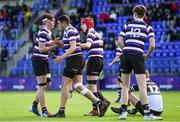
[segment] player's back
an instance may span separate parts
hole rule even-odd
[[[147,83],[147,87],[148,101],[150,109],[156,111],[160,111],[158,112],[163,111],[163,102],[162,97],[160,93],[160,89],[159,89],[158,85],[151,80],[148,80]]]
[[[139,55],[143,55],[144,51],[144,46],[146,41],[149,37],[154,36],[154,33],[152,27],[146,24],[144,21],[137,19],[138,20],[134,20],[124,25],[124,26],[120,34],[121,35],[124,37],[124,44],[123,53],[129,53]]]

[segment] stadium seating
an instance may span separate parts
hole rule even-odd
[[[152,20],[151,25],[154,29],[155,34],[156,38],[156,49],[151,56],[146,62],[146,66],[149,71],[153,74],[158,75],[180,75],[180,40],[170,40],[170,42],[161,41],[161,37],[164,32],[165,34],[166,28],[162,23],[162,21],[153,21]],[[98,18],[101,12],[105,12],[109,13],[112,7],[115,6],[125,6],[134,5],[140,3],[144,3],[147,7],[148,0],[143,0],[128,4],[109,4],[108,5],[107,0],[93,0],[93,6],[92,11],[94,15]],[[110,43],[109,39],[108,38],[108,34],[111,27],[116,36],[118,35],[121,30],[122,26],[126,23],[129,17],[128,15],[126,16],[118,16],[117,22],[109,23],[110,22],[104,23],[102,23],[97,19],[96,27],[99,28],[103,26],[106,27],[106,31],[103,35],[104,41],[106,41],[106,43]],[[104,55],[104,71],[106,71],[108,75],[117,75],[118,68],[118,64],[115,64],[112,68],[107,65],[113,60],[114,56],[114,51],[110,50],[105,50]],[[32,72],[32,65],[28,64],[30,63],[30,59],[27,60],[20,60],[16,67],[13,68],[11,74],[15,75],[21,73],[23,68],[24,69],[26,70],[23,72],[30,75]],[[63,63],[59,65],[54,64],[53,60],[51,59],[50,58],[51,70],[54,75],[57,75],[63,72],[62,71],[64,63]],[[86,5],[80,0],[71,0],[71,8],[76,7],[82,6]],[[160,0],[150,0],[151,4],[160,3]],[[148,47],[148,43],[145,43],[145,52],[147,52]],[[87,59],[87,52],[83,52],[85,58],[86,57]],[[180,30],[180,26],[176,28]],[[62,52],[61,50],[59,54],[63,53]],[[18,65],[18,64],[22,64],[23,65]],[[180,7],[180,3],[179,1],[179,5]]]
[[[0,40],[0,47],[2,47],[2,45],[5,45],[9,52],[9,55],[10,57],[17,52],[15,51],[19,51],[17,50],[22,46],[24,46],[22,45],[26,42],[23,40]]]
[[[147,60],[146,65],[147,69],[150,71],[154,74],[163,75],[170,75],[174,74],[175,75],[179,75],[180,73],[180,50],[179,48],[177,49],[173,49],[169,50],[159,49],[155,50],[152,56]],[[22,74],[26,75],[31,76],[33,75],[33,71],[32,66],[31,59],[22,59],[21,61],[20,59],[16,67],[13,68],[11,72],[11,75],[16,76],[22,75]],[[104,53],[104,71],[107,71],[109,75],[117,75],[118,67],[118,65],[113,66],[113,68],[109,67],[108,64],[113,60],[114,56],[114,51],[108,50],[107,49]],[[50,59],[50,64],[51,70],[53,75],[57,76],[62,73],[64,65],[64,62],[58,65],[54,63],[53,59]],[[169,41],[170,46],[172,44],[174,48],[175,47],[179,47],[180,45],[180,43],[170,43]],[[83,54],[84,56],[85,58],[86,56],[86,59],[88,54],[86,50]],[[62,53],[62,52],[58,54],[61,55]]]

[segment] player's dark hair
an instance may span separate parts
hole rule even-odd
[[[65,15],[61,15],[63,16],[60,16],[58,20],[60,21],[58,22],[65,22],[67,25],[70,24],[70,20],[69,16]]]
[[[146,10],[145,6],[141,5],[137,5],[133,7],[133,13],[136,13],[139,18],[141,18],[145,17],[146,11]]]

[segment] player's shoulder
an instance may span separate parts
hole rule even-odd
[[[65,32],[69,33],[67,32],[78,32],[76,28],[72,26],[70,26],[66,28],[65,31]]]
[[[88,33],[92,34],[99,33],[93,28],[92,28],[88,30]]]
[[[44,28],[40,28],[38,32],[38,35],[41,36],[46,37],[47,36],[49,32],[45,29]]]
[[[48,34],[50,32],[48,30],[43,27],[41,27],[40,29],[39,27],[39,32],[43,32]]]
[[[148,25],[147,27],[147,31],[152,30],[153,30],[152,26]]]
[[[97,34],[99,33],[94,30],[96,29],[89,29],[87,33],[87,36],[93,36],[93,37]]]
[[[145,81],[147,82],[147,85],[157,85],[155,82],[149,79],[150,80]]]
[[[126,29],[129,25],[134,24],[133,21],[133,20],[126,22],[123,26],[124,29]]]
[[[116,47],[116,51],[122,51],[120,47]]]

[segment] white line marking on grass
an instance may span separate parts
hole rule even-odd
[[[180,104],[179,106],[174,106],[180,108]]]

